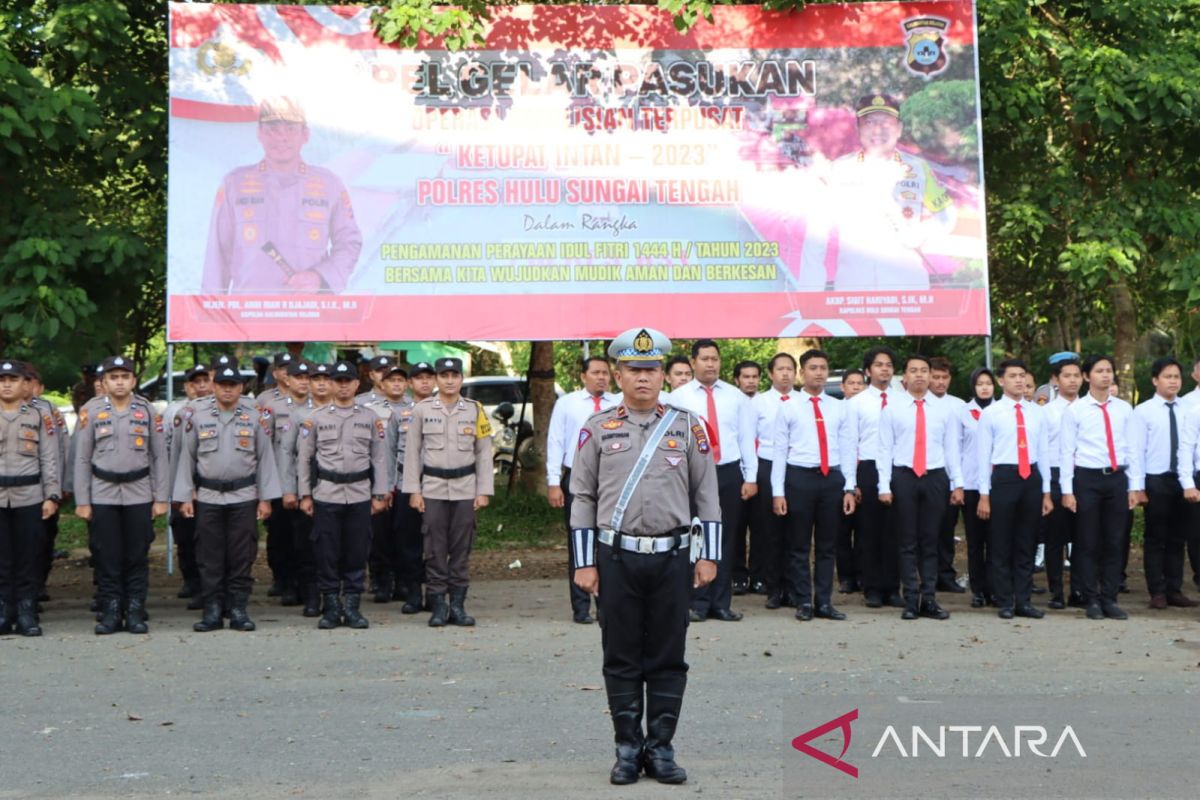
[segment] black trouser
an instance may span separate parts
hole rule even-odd
[[[762,569],[759,544],[760,538],[753,526],[753,506],[757,496],[747,501],[742,501],[742,507],[739,517],[739,526],[734,536],[733,545],[734,549],[731,576],[732,581],[749,582],[762,579]]]
[[[371,536],[371,513],[369,500],[353,503],[329,503],[314,501],[313,536],[318,588],[321,594],[362,594],[364,586],[364,580]]]
[[[938,582],[945,584],[954,584],[957,580],[957,573],[954,565],[956,545],[955,540],[955,533],[959,517],[960,507],[951,505],[947,499],[939,531],[938,548]]]
[[[689,667],[684,659],[693,571],[686,548],[658,554],[641,554],[613,548],[597,542],[596,562],[600,589],[598,601],[603,653],[603,672],[606,677],[638,682],[685,676]]]
[[[1040,523],[1043,532],[1042,539],[1045,543],[1045,564],[1048,587],[1051,595],[1055,597],[1064,597],[1064,565],[1066,548],[1073,540],[1075,521],[1075,515],[1062,507],[1062,496],[1060,482],[1060,471],[1058,467],[1051,467],[1051,498],[1055,507],[1050,515],[1042,518]]]
[[[857,511],[853,514],[840,516],[836,550],[836,560],[837,576],[840,581],[850,581],[859,584],[862,580],[862,538],[856,531],[857,519]]]
[[[977,514],[980,495],[977,490],[966,490],[964,495],[963,518],[967,542],[968,558],[968,574],[971,593],[991,599],[993,593],[988,572],[988,540],[991,520],[981,520]]]
[[[200,588],[200,576],[197,562],[196,519],[184,517],[180,511],[176,509],[170,512],[169,522],[173,539],[176,547],[181,574],[185,582],[196,589]]]
[[[1178,594],[1182,592],[1185,550],[1188,532],[1189,513],[1181,485],[1175,474],[1167,473],[1160,475],[1148,475],[1145,480],[1148,503],[1145,507],[1144,568],[1148,591],[1151,595]]]
[[[575,550],[574,537],[571,533],[572,529],[570,520],[573,498],[570,488],[571,469],[565,467],[562,471],[560,486],[564,494],[564,517],[566,529],[568,561],[568,575],[569,597],[573,614],[578,615],[589,612],[591,608],[591,599],[587,592],[576,585],[574,581],[575,573]]]
[[[1072,586],[1081,593],[1088,604],[1116,602],[1120,580],[1124,534],[1128,513],[1128,480],[1124,469],[1107,475],[1099,469],[1075,468],[1074,489],[1077,507],[1072,554]]]
[[[257,555],[257,500],[226,504],[211,504],[199,501],[195,503],[196,558],[201,582],[201,594],[205,601],[220,600],[231,594],[250,594],[253,586],[252,568]]]
[[[425,563],[427,578],[427,588],[430,593],[440,594],[452,589],[466,589],[469,585],[469,557],[476,531],[476,518],[472,500],[437,500],[425,498],[426,509],[423,518]]]
[[[992,590],[999,608],[1010,608],[1029,604],[1032,594],[1037,525],[1041,510],[1042,482],[1038,465],[1032,465],[1030,477],[1022,479],[1014,465],[996,465],[992,468],[991,485],[991,518],[988,551],[988,559]]]
[[[396,540],[396,532],[392,524],[391,515],[387,513],[373,514],[371,518],[372,535],[368,560],[372,583],[383,586],[389,585],[393,582],[398,563],[398,544]]]
[[[892,526],[893,508],[884,505],[878,501],[878,473],[874,460],[858,462],[857,484],[861,492],[861,502],[858,507],[856,527],[858,535],[862,542],[864,590],[866,594],[878,594],[884,599],[896,592],[899,581],[899,562],[898,539]]]
[[[91,539],[94,565],[98,581],[98,596],[102,599],[138,599],[145,600],[148,588],[148,553],[154,534],[151,502],[127,505],[92,505]]]
[[[25,506],[0,508],[0,599],[11,604],[24,600],[35,600],[42,586],[41,559],[40,545],[44,534],[41,502]]]
[[[729,610],[731,605],[732,587],[733,545],[722,536],[722,547],[715,580],[707,586],[693,590],[692,608],[702,615],[706,615],[712,610]],[[739,461],[717,466],[718,490],[723,530],[737,530],[744,505],[741,497],[741,488],[744,482]]]
[[[770,478],[772,461],[760,458],[758,462],[757,495],[752,499],[751,514],[752,512],[751,529],[755,532],[751,550],[759,553],[759,561],[762,565],[762,578],[769,593],[780,592],[794,593],[786,563],[787,543],[784,518],[774,515],[772,490]]]
[[[40,543],[37,570],[40,577],[39,594],[44,591],[53,563],[53,556],[59,528],[60,513],[56,510],[52,516],[43,521],[43,536]]]
[[[396,549],[396,579],[403,585],[425,583],[424,560],[424,545],[422,529],[422,514],[410,506],[411,494],[393,491],[393,504],[390,517]]]
[[[788,512],[784,522],[787,553],[787,570],[795,593],[797,606],[812,605],[824,605],[831,603],[837,531],[843,502],[844,475],[836,467],[823,476],[818,468],[804,468],[788,464],[785,476],[785,494]],[[810,569],[810,550],[814,551],[815,569]]]
[[[298,509],[286,510],[284,513],[291,516],[292,550],[294,557],[294,578],[298,586],[304,587],[317,582],[316,568],[313,535],[313,518]]]
[[[896,529],[899,547],[899,564],[900,578],[906,600],[931,599],[935,596],[938,570],[938,540],[943,513],[949,491],[949,479],[944,469],[939,468],[927,471],[925,475],[919,477],[908,467],[894,466],[891,484],[893,499],[893,523]]]
[[[267,562],[275,581],[288,586],[295,581],[295,556],[293,548],[292,515],[285,512],[281,499],[271,500],[272,512],[266,523],[267,533]]]

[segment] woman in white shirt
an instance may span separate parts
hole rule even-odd
[[[980,467],[975,438],[982,410],[992,403],[995,393],[995,377],[988,368],[978,368],[971,373],[969,384],[972,394],[971,400],[961,409],[961,447],[964,489],[964,508],[963,517],[967,541],[969,582],[972,595],[971,604],[972,608],[981,608],[991,601],[992,593],[988,574],[987,543],[989,535],[989,522],[978,517]]]

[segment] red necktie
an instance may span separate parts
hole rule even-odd
[[[1027,479],[1031,474],[1031,470],[1025,421],[1020,403],[1015,404],[1016,413],[1018,473],[1022,479]]]
[[[1111,467],[1114,471],[1118,469],[1118,464],[1111,421],[1107,408],[1107,402],[1099,404],[1104,420],[1107,446]]]
[[[979,421],[981,417],[981,411],[976,409],[970,409],[970,413],[974,420]]]
[[[703,387],[707,394],[707,423],[709,430],[709,435],[712,441],[712,449],[715,463],[720,464],[721,457],[720,451],[719,428],[715,400],[713,394],[714,387]]]
[[[780,400],[781,398],[781,402],[786,402],[790,399],[789,395],[783,394],[785,395],[781,395]]]
[[[596,395],[593,397],[594,403],[594,410],[598,412],[601,410],[601,395]]]
[[[829,461],[828,446],[824,421],[822,413],[820,409],[820,398],[812,396],[811,400],[813,407],[819,446],[820,462],[820,468],[822,475],[827,476],[829,473]]]
[[[887,404],[887,392],[881,392],[881,409],[886,408]]]
[[[924,400],[915,400],[916,411],[915,426],[915,437],[912,468],[914,473],[919,477],[923,476],[926,472],[926,425],[924,407]]]

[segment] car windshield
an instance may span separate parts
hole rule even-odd
[[[475,400],[486,406],[494,406],[504,402],[519,403],[524,402],[524,383],[480,383],[464,384],[462,394],[470,399]]]

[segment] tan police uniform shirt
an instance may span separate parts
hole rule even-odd
[[[0,487],[0,508],[15,508],[40,504],[51,496],[61,496],[61,488],[57,436],[61,439],[53,418],[43,410],[25,402],[16,412],[11,413],[0,411],[0,475],[7,477],[20,477],[40,475],[40,481],[31,485],[15,487]]]
[[[223,412],[214,403],[211,408],[193,416],[183,427],[181,435],[183,452],[180,460],[173,498],[176,502],[190,502],[194,491],[197,501],[214,505],[228,505],[259,500],[271,500],[281,496],[277,467],[270,437],[266,431],[270,421],[264,419],[250,406],[239,403],[231,413]],[[200,477],[215,481],[233,481],[254,477],[255,483],[228,492],[200,485]]]
[[[347,407],[328,405],[318,410],[301,423],[298,434],[297,457],[297,489],[300,497],[310,496],[319,502],[347,504],[371,500],[371,495],[385,495],[390,491],[386,444],[386,428],[384,422],[374,411],[359,405]],[[338,483],[318,478],[317,469],[344,474],[356,473],[370,469],[370,476],[351,483]]]
[[[80,411],[77,430],[78,439],[74,464],[76,505],[129,505],[168,501],[169,466],[162,418],[145,398],[133,397],[126,411],[116,412],[107,396],[92,398]],[[124,474],[148,468],[149,474],[134,481],[110,482],[94,474],[94,467],[111,473]]]
[[[420,493],[427,499],[442,500],[469,500],[494,493],[493,469],[492,430],[482,406],[478,402],[461,396],[449,407],[437,395],[415,405],[406,439],[402,491],[409,494]],[[425,474],[425,466],[440,469],[457,469],[473,467],[473,473],[450,479]]]

